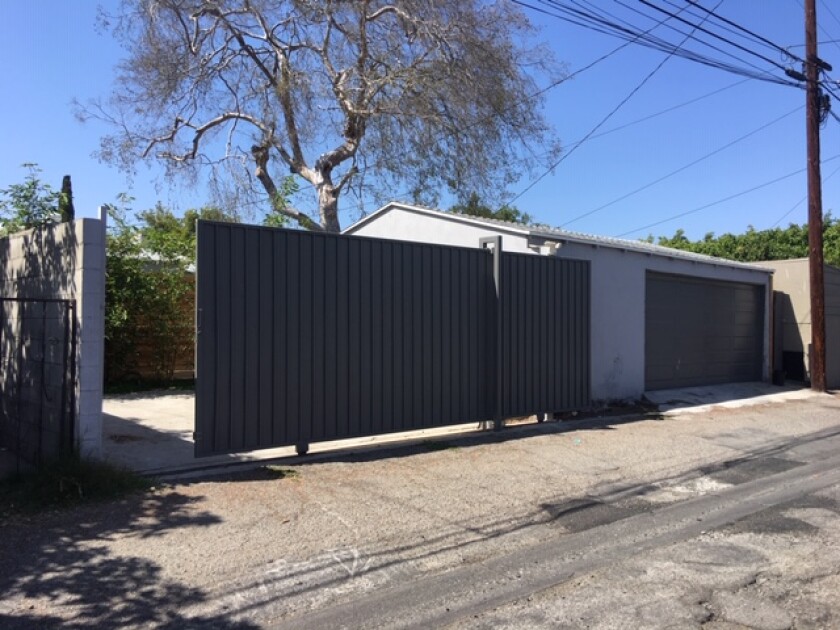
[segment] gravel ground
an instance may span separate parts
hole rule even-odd
[[[556,514],[581,500],[639,494],[647,501],[664,503],[703,494],[733,481],[708,472],[760,450],[772,454],[775,447],[815,432],[840,428],[840,399],[827,396],[804,401],[624,423],[619,419],[550,424],[475,437],[434,442],[355,456],[338,456],[288,468],[287,475],[262,469],[225,478],[160,484],[152,493],[109,504],[27,518],[17,517],[0,524],[0,627],[169,627],[200,626],[227,628],[260,627],[271,620],[324,605],[342,597],[510,552],[575,528],[573,521],[555,522]],[[742,589],[773,587],[773,576],[795,561],[795,555],[774,560],[768,550],[760,561],[748,555],[736,561],[748,566],[755,583],[733,582],[732,599],[709,604],[711,610],[736,606]],[[649,562],[670,562],[666,551],[625,567],[611,579],[632,579]],[[586,608],[586,588],[598,588],[597,578],[572,588],[582,619],[597,612]],[[673,587],[662,601],[681,596],[677,586],[687,571],[702,574],[707,569],[689,564],[689,569],[673,569]],[[513,624],[517,612],[502,610],[499,619]],[[548,616],[533,623],[554,625]],[[835,553],[837,538],[826,542]],[[633,511],[632,502],[617,508]]]

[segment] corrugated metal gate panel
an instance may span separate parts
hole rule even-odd
[[[399,431],[493,418],[492,373],[494,362],[494,293],[491,256],[487,251],[203,222],[198,226],[196,452],[197,456]]]
[[[549,411],[560,411],[585,406],[589,401],[590,319],[589,262],[523,254],[504,253],[502,260],[503,396],[502,417],[522,416]]]
[[[648,390],[743,381],[761,380],[764,348],[764,287],[742,283],[709,280],[648,272],[646,286],[645,386]]]

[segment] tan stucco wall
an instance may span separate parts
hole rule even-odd
[[[775,270],[774,279],[774,290],[785,294],[784,300],[789,303],[781,308],[783,350],[793,352],[804,352],[805,372],[810,377],[811,316],[809,263],[807,258],[781,261],[769,261],[758,264]],[[825,264],[824,268],[826,320],[826,368],[827,386],[833,389],[840,388],[840,269]]]

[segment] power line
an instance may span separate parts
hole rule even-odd
[[[686,1],[719,20],[736,28],[750,35],[756,40],[764,43],[770,47],[775,49],[781,52],[785,55],[805,64],[805,60],[797,56],[793,55],[787,50],[779,45],[747,28],[740,25],[718,14],[714,11],[706,8],[700,4],[697,0],[686,0]]]
[[[840,20],[837,16],[832,10],[829,4],[823,0],[820,0],[820,2],[833,19],[840,25]]]
[[[760,73],[773,76],[765,70],[754,64],[738,56],[692,34],[692,39],[698,43],[744,64],[756,70]],[[646,14],[620,0],[614,0],[618,3],[637,13],[646,17]],[[667,4],[679,9],[682,9],[669,0],[665,0]],[[684,32],[670,25],[668,26],[680,34],[685,34]],[[733,33],[733,30],[724,26],[723,29]],[[697,17],[703,20],[708,19],[699,15]],[[735,32],[739,36],[744,37],[743,34]],[[691,15],[696,15],[687,11],[685,11]],[[731,45],[735,45],[733,42]]]
[[[784,72],[786,68],[777,62],[763,55],[738,44],[729,39],[715,33],[705,28],[701,25],[695,25],[691,22],[667,10],[657,6],[647,0],[638,0],[643,4],[672,17],[694,28],[726,43],[734,47],[758,58],[780,69]],[[714,15],[710,10],[709,14]]]
[[[830,7],[828,3],[820,1],[821,3],[835,21],[840,25],[840,20]],[[840,40],[830,40],[826,43],[833,43],[840,51]],[[825,34],[827,34],[824,28],[820,26],[820,30]]]
[[[743,191],[704,205],[640,227],[617,235],[617,238],[640,232],[688,215],[695,213],[740,197],[802,173],[806,171],[806,167],[753,187]],[[830,162],[840,157],[840,153],[822,161],[823,164]]]
[[[531,100],[569,80],[576,77],[594,67],[633,43],[631,39],[604,54],[582,67],[525,98]],[[607,131],[599,135],[605,135],[626,127],[678,108],[682,106],[741,84],[750,79],[740,81],[719,89],[688,102],[651,115],[645,118],[627,124],[622,127]],[[540,11],[520,0],[510,0],[515,4]],[[641,35],[649,32],[669,19],[665,17]],[[357,209],[363,207],[365,203],[361,202],[345,209]],[[397,199],[410,195],[413,191],[407,191],[396,196]],[[475,122],[466,128],[467,129],[486,121],[489,117]],[[577,141],[575,146],[583,141]]]
[[[664,65],[674,54],[670,52],[653,70],[646,75],[642,81],[603,118],[568,152],[564,154],[536,179],[532,182],[512,199],[509,203],[513,203],[520,198],[570,156],[584,143],[645,85]],[[689,36],[685,37],[682,43],[686,42]],[[723,1],[719,0],[718,6]]]
[[[730,84],[677,104],[620,125],[592,135],[587,140],[594,140],[618,132],[630,127],[655,118],[698,102],[753,80],[745,78]],[[580,139],[572,142],[568,143],[567,147],[574,147],[584,140]],[[537,157],[544,157],[549,154],[542,154]]]
[[[775,228],[783,220],[807,200],[807,195],[801,199],[792,207],[786,212],[775,222],[771,226],[771,228]],[[840,165],[833,172],[823,179],[823,183],[829,180],[840,171]]]
[[[657,49],[665,52],[669,51],[668,43],[649,34],[651,29],[644,33],[640,33],[637,28],[626,21],[607,13],[601,8],[600,12],[620,21],[628,26],[623,26],[600,15],[582,9],[578,9],[554,0],[534,0],[545,6],[552,7],[552,11],[547,10],[519,0],[510,0],[519,5],[566,22],[592,31],[621,39],[634,41],[641,45]],[[659,24],[666,22],[668,18],[659,22]]]
[[[668,107],[648,115],[608,129],[590,136],[589,140],[600,138],[626,129],[696,103],[751,81],[753,79],[745,78],[690,99]],[[343,205],[342,210],[348,210],[359,209],[365,205],[362,201],[351,206]],[[393,199],[402,199],[412,194],[412,191],[406,191],[390,197]],[[568,144],[571,148],[582,142],[582,140],[577,140]],[[369,170],[375,168],[375,166],[370,166],[363,170]]]
[[[650,35],[652,31],[672,18],[668,15],[646,30],[642,31],[625,21],[602,10],[602,13],[629,24],[630,28],[624,28],[609,20],[601,17],[596,20],[605,27],[592,30],[624,39],[624,43],[569,75],[554,82],[525,98],[533,99],[584,72],[595,66],[626,47],[631,43],[636,43],[667,52],[668,56],[676,55],[694,61],[729,71],[747,77],[775,83],[800,87],[797,83],[776,77],[746,61],[739,59],[742,63],[746,63],[760,71],[757,73],[748,71],[684,50],[683,45],[689,37],[706,45],[711,45],[693,36],[693,32],[688,34],[679,45],[675,45]],[[580,19],[574,22],[568,18],[532,5],[522,0],[511,0],[514,4],[566,21],[588,28],[593,28],[585,20],[592,20],[595,14],[564,5],[558,0],[536,0],[536,1],[577,15]],[[510,203],[518,199],[568,157],[584,142],[658,115],[679,107],[677,106],[612,130],[606,131],[600,134],[594,133],[627,101],[623,101],[613,111],[582,139],[575,144],[569,152],[565,154],[527,188],[514,197]],[[361,202],[345,208],[350,210],[363,207],[365,203]],[[666,24],[666,26],[685,36],[685,33]],[[619,29],[622,35],[619,35],[607,29]],[[474,121],[473,125],[481,124],[484,120]],[[714,11],[700,7],[706,12]],[[651,16],[646,15],[647,19],[654,20]],[[410,190],[401,196],[411,194]],[[681,7],[678,12],[682,11],[686,7]],[[628,95],[628,100],[635,92]],[[580,7],[580,2],[574,2]],[[458,133],[462,130],[452,130]],[[719,51],[721,49],[711,46]],[[715,9],[719,7],[719,2]]]
[[[597,133],[589,137],[590,140],[603,137],[605,136],[663,115],[695,103],[730,89],[743,84],[753,79],[745,78],[718,89],[712,91],[691,99],[669,107],[654,113],[618,126],[610,128],[600,133]],[[572,145],[579,144],[583,140],[579,140],[572,143]]]
[[[825,35],[830,38],[831,36],[821,24],[818,24],[818,29]],[[829,43],[834,43],[836,47],[840,50],[840,44],[837,43],[837,40],[829,40],[828,44]],[[797,2],[802,9],[805,10],[805,7],[801,0],[797,0]],[[802,44],[801,47],[805,47],[805,44]],[[826,5],[823,3],[824,7]]]
[[[587,71],[634,43],[635,39],[628,39],[627,41],[571,73],[553,82],[528,96],[523,100],[532,100]],[[463,129],[454,130],[458,135],[466,130],[483,123],[490,119],[491,115],[474,122]],[[510,0],[515,4],[544,13],[551,14],[530,5],[520,0]],[[639,34],[640,38],[665,22],[670,18],[664,18],[647,30]],[[362,208],[365,202],[360,202],[354,205],[342,208],[348,210]],[[741,81],[711,93],[709,95],[719,92],[744,82]],[[410,195],[413,191],[407,191],[394,198],[400,198]]]
[[[580,215],[564,223],[561,227],[565,227],[580,220],[627,199],[662,182],[741,142],[803,109],[804,105],[798,107],[747,133],[675,170],[615,199],[596,208]]]
[[[819,41],[817,45],[833,44],[840,43],[840,39],[832,39],[828,40]],[[805,47],[805,44],[791,44],[786,48]]]
[[[779,84],[800,87],[797,83],[784,78],[777,77],[768,71],[762,69],[690,33],[692,39],[757,70],[756,72],[716,59],[701,54],[652,35],[641,35],[634,25],[601,9],[599,14],[588,11],[578,2],[574,0],[574,4],[581,8],[576,8],[560,0],[534,0],[545,6],[550,7],[559,13],[545,10],[526,3],[521,0],[515,0],[521,5],[570,23],[601,33],[624,39],[632,36],[638,44],[665,52],[669,52],[692,61],[734,73]],[[616,0],[618,4],[648,19],[654,18],[623,2]],[[666,27],[685,36],[685,32],[666,23]],[[678,12],[684,11],[686,7],[681,7]],[[622,21],[627,27],[617,23]]]

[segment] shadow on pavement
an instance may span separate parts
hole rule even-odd
[[[214,475],[224,474],[228,470],[275,462],[292,465],[322,462],[367,461],[411,456],[421,452],[451,448],[466,448],[521,439],[536,435],[577,431],[602,431],[631,422],[662,419],[654,407],[619,405],[601,407],[582,412],[571,412],[557,415],[557,420],[540,423],[515,419],[508,423],[502,431],[478,430],[480,423],[475,422],[454,427],[429,427],[416,432],[401,434],[387,434],[312,444],[310,455],[298,458],[292,445],[240,453],[198,458],[194,456],[192,404],[187,413],[183,410],[183,394],[177,394],[172,400],[172,415],[166,416],[168,395],[146,394],[132,398],[132,407],[122,407],[112,403],[103,415],[105,458],[112,463],[154,476],[168,476],[205,470]]]
[[[113,554],[107,543],[117,537],[155,538],[173,529],[210,526],[221,519],[195,505],[202,500],[175,493],[140,495],[113,503],[87,506],[68,511],[10,517],[0,524],[0,628],[117,628],[146,626],[160,628],[206,627],[244,630],[255,626],[230,620],[224,616],[186,617],[180,612],[184,606],[206,600],[205,592],[164,576],[162,567],[146,558]]]

